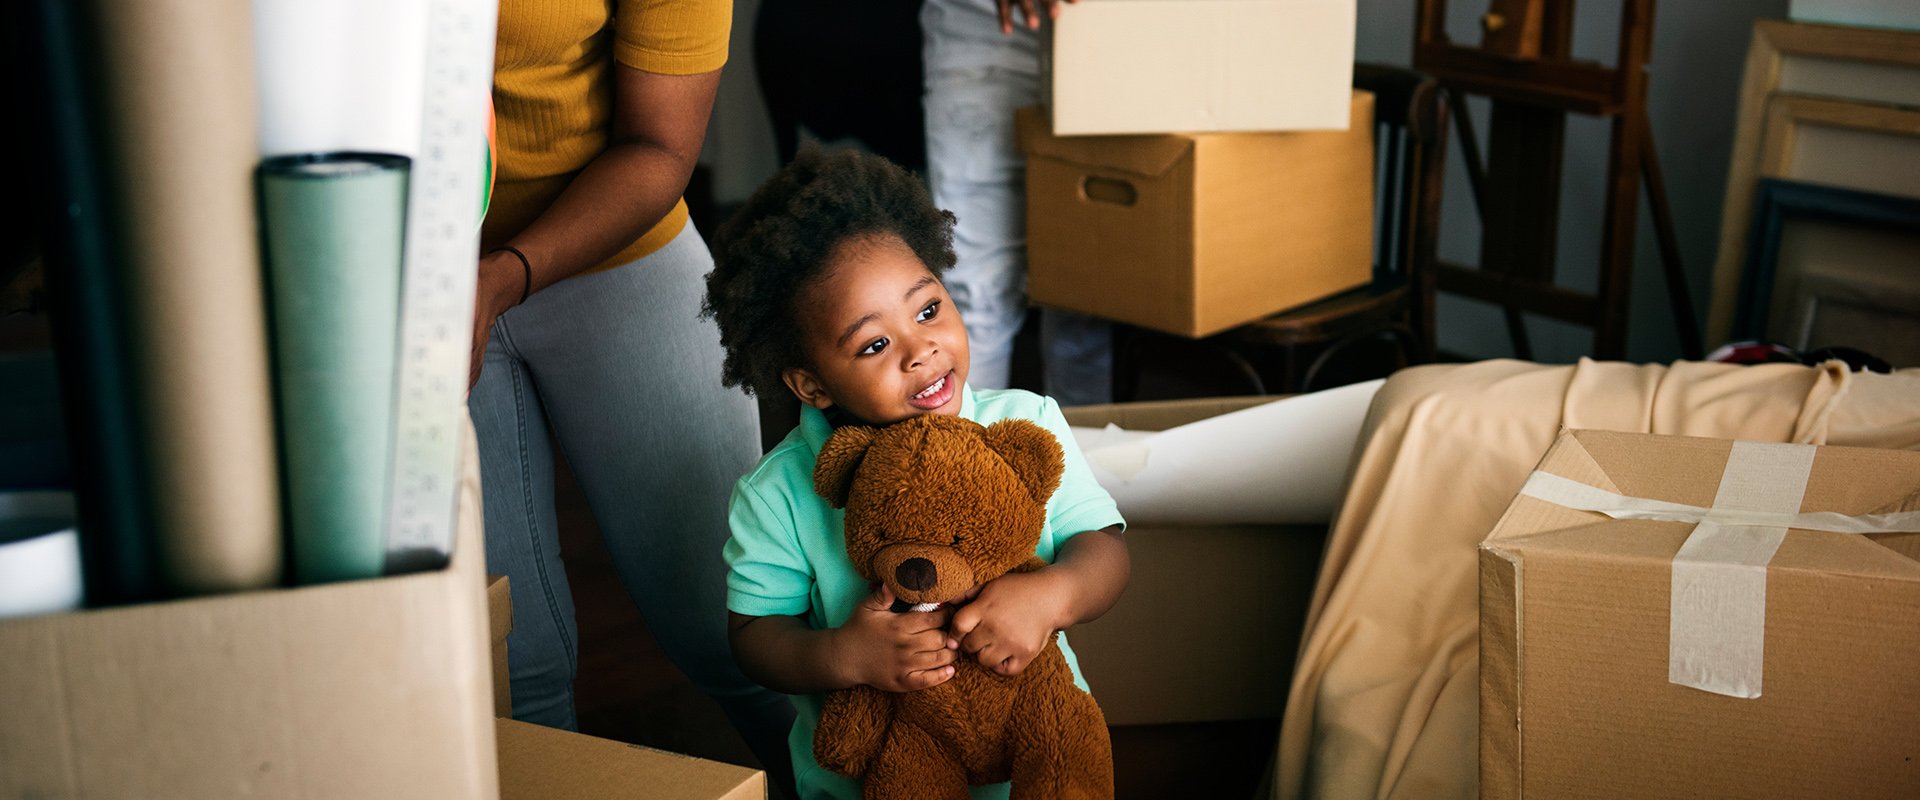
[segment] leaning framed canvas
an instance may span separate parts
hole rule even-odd
[[[1776,280],[1782,234],[1789,221],[1797,219],[1830,221],[1900,232],[1920,231],[1920,199],[1778,178],[1763,178],[1757,181],[1735,325],[1735,337],[1745,339],[1765,339]]]
[[[1858,175],[1859,171],[1830,163],[1837,157],[1865,160],[1867,152],[1920,152],[1920,74],[1920,31],[1887,30],[1772,20],[1755,21],[1741,90],[1713,275],[1706,336],[1709,344],[1727,340],[1735,327],[1757,180],[1770,177],[1822,181],[1875,190],[1876,184],[1857,185],[1845,175]],[[1901,163],[1920,163],[1909,155],[1900,157]]]

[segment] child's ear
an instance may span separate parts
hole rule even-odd
[[[844,508],[848,501],[855,472],[878,435],[878,429],[865,426],[852,425],[839,428],[823,446],[817,457],[814,478],[815,491],[835,508]]]
[[[1037,502],[1046,503],[1058,487],[1064,471],[1064,457],[1060,444],[1051,433],[1033,422],[1023,419],[1005,419],[988,426],[984,435],[987,445],[1009,464]]]
[[[833,405],[833,401],[824,384],[810,371],[797,367],[784,370],[781,375],[783,381],[799,400],[802,403],[823,410]]]

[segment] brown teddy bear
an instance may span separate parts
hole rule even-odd
[[[815,489],[835,507],[843,508],[846,549],[857,572],[870,581],[886,584],[900,601],[894,609],[930,610],[1010,571],[1032,571],[1046,565],[1034,552],[1045,524],[1046,505],[1063,475],[1062,449],[1050,432],[1027,420],[1004,420],[987,427],[955,416],[923,415],[880,429],[850,425],[837,431],[820,451],[815,472]],[[824,768],[864,781],[866,799],[932,800],[968,797],[967,786],[1012,781],[1012,798],[1110,798],[1113,793],[1112,754],[1104,718],[1092,697],[1077,687],[1057,642],[1050,642],[1018,676],[1003,677],[962,654],[952,678],[936,687],[908,693],[889,693],[862,685],[827,695],[814,739],[815,757]]]

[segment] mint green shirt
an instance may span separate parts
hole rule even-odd
[[[816,630],[842,626],[870,590],[846,556],[842,529],[843,515],[813,491],[816,455],[833,432],[821,411],[804,406],[799,425],[736,484],[730,503],[731,538],[723,552],[729,565],[727,605],[730,611],[749,616],[804,616]],[[1031,420],[1051,432],[1062,445],[1066,462],[1061,484],[1047,505],[1047,523],[1034,552],[1051,563],[1061,545],[1075,534],[1124,523],[1109,495],[1093,478],[1054,400],[1021,390],[975,390],[963,386],[961,417],[985,424],[1012,418]],[[796,696],[798,717],[789,742],[802,798],[860,798],[859,783],[822,769],[813,759],[813,739],[822,696]],[[1058,642],[1079,687],[1087,688],[1063,633]],[[1007,785],[974,788],[975,798],[1007,797]]]

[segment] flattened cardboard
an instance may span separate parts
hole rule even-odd
[[[439,572],[86,611],[0,623],[0,797],[493,798],[498,791],[490,696],[478,473],[470,429],[460,496],[458,540],[451,567]]]
[[[1327,529],[1323,526],[1131,526],[1125,534],[1133,571],[1128,586],[1117,605],[1098,620],[1074,627],[1067,633],[1089,685],[1110,725],[1139,725],[1278,718],[1282,713]],[[1162,430],[1275,399],[1274,397],[1189,400],[1064,408],[1070,425],[1099,428],[1111,422],[1131,430]]]
[[[1481,789],[1483,797],[1920,797],[1920,668],[1920,534],[1853,535],[1791,530],[1766,570],[1764,692],[1755,699],[1732,698],[1668,682],[1671,560],[1693,528],[1682,522],[1614,520],[1521,495],[1481,546]],[[1538,469],[1629,496],[1711,507],[1732,442],[1575,430],[1561,435]],[[1865,515],[1920,507],[1920,453],[1823,446],[1817,452],[1800,510]]]
[[[501,800],[546,800],[551,797],[572,800],[606,800],[640,797],[652,800],[761,800],[767,793],[765,775],[762,771],[500,718],[496,721]]]
[[[1022,108],[1015,116],[1020,146],[1027,155],[1029,296],[1033,302],[1181,335],[1204,336],[1368,283],[1372,276],[1374,168],[1372,95],[1349,90],[1350,128],[1343,131],[1062,138],[1050,134],[1043,110]]]
[[[512,628],[513,621],[509,577],[502,575],[489,575],[487,589],[489,629],[494,715],[498,717],[512,717],[512,709],[507,644],[506,639]]]
[[[1090,0],[1063,7],[1055,24],[1050,59],[1053,132],[1058,135],[1345,129],[1348,123],[1348,95],[1355,44],[1355,0]]]

